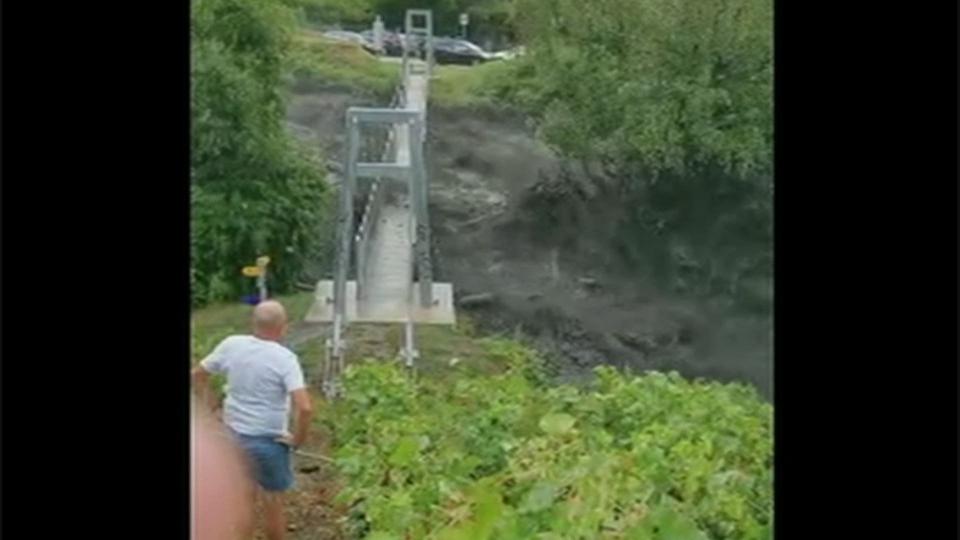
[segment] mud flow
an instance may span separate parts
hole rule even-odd
[[[579,208],[577,217],[545,229],[531,211],[544,186],[574,169],[536,139],[531,127],[518,114],[431,109],[427,153],[430,183],[430,211],[437,279],[453,283],[462,313],[468,314],[482,331],[519,337],[543,353],[554,376],[560,381],[576,383],[588,380],[593,367],[606,364],[633,370],[675,370],[686,376],[751,383],[766,397],[772,397],[772,324],[769,316],[745,314],[720,299],[691,299],[658,289],[642,269],[625,267],[611,246],[611,228],[605,216],[614,213],[617,200],[596,200]],[[338,183],[343,142],[343,120],[346,108],[353,105],[376,106],[378,98],[354,95],[341,87],[295,87],[288,111],[289,129],[325,157],[331,182]],[[576,236],[575,248],[568,241]]]

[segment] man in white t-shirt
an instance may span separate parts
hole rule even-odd
[[[263,301],[253,311],[253,335],[237,335],[226,338],[192,372],[195,388],[209,393],[209,374],[224,374],[227,379],[227,392],[223,410],[223,420],[245,452],[263,494],[267,536],[269,540],[282,540],[286,534],[283,494],[293,486],[293,477],[290,453],[306,440],[312,412],[312,405],[297,356],[278,342],[287,334],[287,315],[282,305],[275,301]],[[291,401],[296,411],[295,433],[291,435],[288,424]]]

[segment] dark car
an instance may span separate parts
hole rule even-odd
[[[408,36],[404,33],[392,33],[389,38],[385,37],[385,47],[390,55],[392,50],[396,56],[402,56],[403,52],[403,42],[407,39],[407,47],[409,47],[411,55],[418,55],[423,53],[424,37],[420,35],[414,34]]]
[[[498,57],[484,50],[475,44],[465,40],[450,38],[434,38],[434,55],[435,61],[439,64],[447,64],[474,65],[497,59]]]
[[[403,46],[403,40],[406,34],[388,31],[383,31],[383,53],[389,56],[402,56]],[[366,30],[359,33],[372,47],[375,43],[374,35],[372,30]],[[411,37],[411,47],[416,50],[422,38],[415,35]]]
[[[384,46],[386,54],[390,56],[402,56],[403,52],[403,41],[405,36],[403,33],[389,32],[384,34]]]

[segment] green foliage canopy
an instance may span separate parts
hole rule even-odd
[[[506,73],[485,90],[528,111],[538,122],[541,137],[562,154],[582,162],[601,192],[606,190],[625,212],[614,241],[631,265],[650,260],[657,272],[681,289],[681,282],[698,281],[697,290],[729,291],[740,297],[747,279],[767,280],[771,271],[773,170],[772,49],[772,3],[768,0],[707,0],[694,2],[675,0],[514,0],[511,19],[529,54],[510,62]],[[549,189],[557,194],[547,205],[565,204],[577,187],[557,183]],[[703,275],[689,280],[679,275],[684,265]],[[687,252],[683,261],[673,253],[679,251]]]
[[[651,173],[698,174],[717,166],[739,178],[758,178],[770,174],[772,167],[772,5],[768,0],[708,0],[693,2],[674,0],[600,0],[586,3],[573,0],[515,0],[516,23],[532,54],[525,59],[536,73],[537,99],[532,103],[543,118],[543,131],[548,140],[572,155],[641,164]]]
[[[369,533],[368,538],[523,539],[631,538],[657,540],[770,539],[772,518],[772,410],[751,389],[738,385],[687,381],[674,374],[623,375],[608,367],[599,369],[594,389],[543,386],[534,376],[530,352],[513,343],[492,341],[490,353],[512,367],[501,375],[462,376],[452,384],[423,379],[413,384],[398,366],[378,362],[348,367],[345,400],[324,412],[334,434],[336,465],[347,481],[339,499],[353,508],[354,526]]]
[[[271,256],[271,288],[278,292],[289,289],[315,242],[322,219],[321,204],[326,192],[323,176],[286,132],[282,75],[286,67],[286,56],[298,16],[295,4],[266,0],[194,0],[191,9],[191,258],[191,282],[195,305],[252,291],[251,281],[240,274],[240,267],[251,264],[259,254]]]

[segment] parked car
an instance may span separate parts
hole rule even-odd
[[[389,33],[385,33],[384,40],[385,52],[391,56],[402,56],[403,52],[403,42],[406,37],[405,33],[395,32],[391,32]],[[420,40],[418,36],[411,36],[411,44],[415,49],[419,44]]]
[[[359,33],[366,41],[368,43],[374,48],[376,48],[376,43],[373,34],[373,30],[365,30]],[[386,42],[386,33],[384,33],[384,42]],[[385,51],[380,51],[381,54]]]
[[[395,50],[395,56],[402,56],[403,52],[403,44],[404,40],[408,40],[408,46],[413,54],[421,53],[424,42],[424,38],[420,35],[415,34],[408,36],[404,33],[398,33],[400,32],[392,34],[391,40],[385,39],[385,46],[389,49]]]
[[[403,33],[384,31],[383,36],[383,53],[389,56],[402,56],[402,41],[404,37]],[[374,44],[373,30],[366,30],[360,33],[370,44]],[[418,37],[414,36],[414,44],[418,41]]]
[[[377,54],[376,48],[372,41],[367,39],[364,35],[360,33],[338,30],[331,30],[323,33],[324,37],[337,41],[355,43],[371,54]]]
[[[485,51],[480,47],[475,44],[465,40],[450,38],[434,38],[434,55],[435,61],[439,64],[447,64],[474,65],[497,59],[499,58],[495,54]]]
[[[522,45],[514,48],[496,52],[492,53],[496,58],[501,59],[508,60],[516,58],[525,54],[525,49]]]

